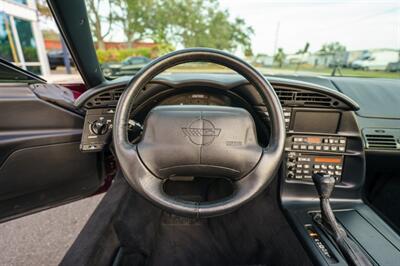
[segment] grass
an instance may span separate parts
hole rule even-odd
[[[314,67],[310,65],[301,65],[298,67],[295,65],[290,65],[288,66],[283,66],[282,68],[276,67],[257,67],[261,72],[268,75],[272,75],[281,74],[288,75],[292,74],[303,75],[330,76],[332,72],[333,68],[323,67]],[[224,73],[234,72],[227,68],[218,65],[206,63],[190,63],[177,66],[168,70],[168,72],[201,72]],[[400,72],[395,73],[382,71],[373,71],[355,70],[348,68],[340,68],[341,72],[343,76],[356,77],[383,78],[400,79]],[[336,72],[336,76],[340,76],[340,72]]]
[[[389,78],[400,79],[400,72],[394,73],[395,72],[377,71],[356,70],[349,68],[341,68],[339,73],[338,70],[335,75],[340,77],[340,73],[344,76],[360,77],[381,78]],[[301,65],[297,68],[294,64],[290,66],[285,66],[281,68],[274,67],[273,70],[278,71],[281,69],[285,71],[292,71],[292,73],[305,73],[322,75],[326,76],[326,75],[330,76],[333,70],[332,68],[324,67],[314,67],[310,65]]]

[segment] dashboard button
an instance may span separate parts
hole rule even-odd
[[[288,163],[287,166],[288,170],[291,171],[295,169],[296,168],[296,164],[294,163]]]

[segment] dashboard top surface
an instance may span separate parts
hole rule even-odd
[[[389,79],[367,78],[337,77],[326,77],[291,75],[280,76],[266,76],[280,98],[279,90],[284,93],[288,89],[305,93],[309,92],[318,96],[325,95],[334,101],[338,100],[339,104],[324,107],[330,109],[338,109],[354,111],[360,133],[365,131],[364,129],[372,130],[385,137],[389,135],[397,147],[400,147],[400,134],[389,134],[394,129],[400,128],[400,109],[398,105],[400,101],[400,80]],[[214,88],[223,91],[236,91],[242,94],[246,93],[255,99],[254,95],[250,95],[251,88],[246,80],[238,74],[216,73],[166,73],[158,76],[151,82],[152,86],[156,86],[160,92],[166,89],[177,95],[184,93],[187,88]],[[104,85],[90,89],[80,96],[75,102],[75,107],[88,109],[87,103],[103,93],[115,91],[115,95],[121,95],[130,81],[128,76],[108,82]],[[281,100],[283,107],[322,107],[318,106],[294,105]],[[181,97],[171,99],[176,103],[184,102],[188,104],[187,100],[182,101],[183,94]],[[250,103],[256,106],[264,104],[257,100]],[[211,104],[218,104],[218,99],[212,99]],[[173,92],[174,89],[183,89],[178,92]],[[367,136],[364,136],[365,142],[368,143]],[[92,109],[101,107],[92,105]],[[114,108],[117,100],[113,104]]]
[[[335,84],[339,91],[356,101],[360,106],[360,110],[357,111],[357,114],[364,117],[379,118],[387,118],[400,119],[400,108],[398,108],[400,101],[400,81],[391,79],[376,79],[354,78],[350,79],[346,78],[332,78],[332,82]]]
[[[162,84],[172,88],[178,88],[194,86],[207,86],[227,90],[242,86],[248,85],[248,81],[239,75],[233,74],[228,74],[194,73],[171,73],[167,74],[162,74],[153,79],[152,84]],[[296,79],[290,79],[282,77],[267,77],[268,81],[274,86],[286,86],[292,88],[304,89],[330,96],[339,100],[349,107],[349,109],[358,110],[360,106],[354,100],[337,90],[333,85],[325,86],[327,84],[324,78],[316,78],[311,84],[310,80],[304,81]],[[80,96],[75,102],[75,106],[79,108],[83,107],[88,100],[95,95],[113,89],[126,87],[129,82],[129,79],[121,78],[108,83],[108,84],[90,89]],[[318,83],[314,81],[318,79]]]

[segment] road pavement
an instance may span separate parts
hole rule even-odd
[[[18,266],[33,265],[37,266],[42,265],[58,265],[64,255],[75,239],[102,198],[103,194],[44,211],[1,224],[0,225],[0,265],[13,265]]]

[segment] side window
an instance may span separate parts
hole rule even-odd
[[[142,63],[141,60],[141,58],[132,58],[131,60],[131,64],[138,64]]]
[[[11,28],[10,21],[8,17],[5,13],[0,12],[0,57],[10,62],[17,62],[18,60],[18,56],[16,50],[15,42],[11,33]]]
[[[37,74],[47,74],[49,69],[46,69],[45,54],[42,54],[42,58],[39,57],[40,52],[45,52],[39,50],[38,43],[38,39],[43,40],[38,36],[34,36],[40,33],[39,29],[35,29],[37,31],[35,34],[34,28],[37,23],[35,23],[30,20],[13,16],[12,13],[2,12],[0,14],[0,57],[24,69]]]
[[[0,11],[0,58],[22,69],[41,76],[54,82],[69,80],[64,74],[73,74],[70,79],[77,80],[81,80],[66,47],[62,40],[53,17],[47,4],[46,0],[14,0],[12,1],[2,1]]]
[[[18,36],[19,41],[21,45],[22,53],[21,57],[23,57],[25,62],[26,68],[28,70],[35,73],[40,73],[40,63],[38,55],[38,49],[37,45],[36,40],[33,33],[32,27],[32,23],[26,20],[15,18],[14,21]]]

